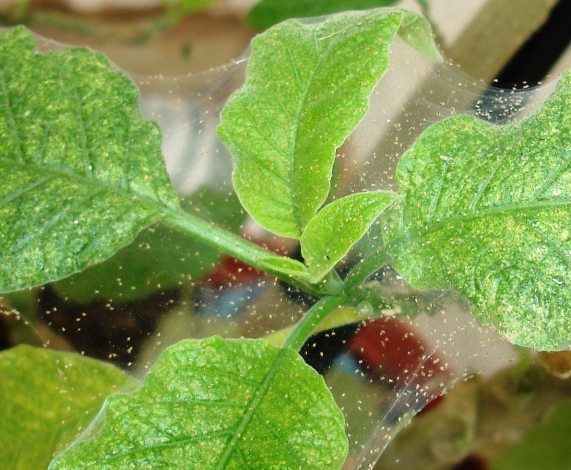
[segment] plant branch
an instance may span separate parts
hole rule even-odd
[[[218,226],[186,212],[174,210],[169,210],[161,221],[165,225],[190,235],[202,242],[267,273],[276,277],[291,285],[317,297],[325,296],[330,288],[327,282],[319,284],[312,284],[303,278],[309,277],[304,271],[294,272],[296,271],[286,272],[275,265],[277,261],[293,261],[289,258],[278,255],[261,246],[256,244]]]
[[[308,310],[298,322],[282,344],[282,348],[290,348],[299,351],[308,338],[309,338],[317,326],[328,316],[333,312],[337,310],[348,303],[348,299],[343,295],[338,296],[324,297]]]
[[[386,250],[381,249],[373,255],[363,259],[350,271],[345,280],[345,294],[352,298],[359,297],[360,292],[364,283],[377,271],[391,260]]]

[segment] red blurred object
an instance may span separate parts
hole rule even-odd
[[[412,380],[423,386],[442,374],[448,374],[441,358],[427,346],[420,334],[415,331],[409,321],[398,318],[381,317],[367,323],[358,330],[350,341],[348,349],[351,354],[363,361],[364,365],[372,376],[386,379],[391,383],[400,388],[407,386]]]
[[[254,281],[264,276],[263,271],[257,269],[238,259],[230,257],[226,257],[209,275],[207,279],[209,283],[215,288],[227,287],[237,283],[244,283]]]
[[[217,288],[227,287],[238,284],[253,282],[266,276],[264,272],[238,259],[228,256],[222,260],[209,275],[206,280],[212,287]],[[247,236],[248,240],[271,251],[271,252],[286,256],[289,249],[285,246],[286,242],[280,239],[270,239]]]

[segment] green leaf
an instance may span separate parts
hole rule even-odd
[[[172,28],[179,22],[184,19],[184,17],[190,13],[199,12],[206,9],[213,4],[216,0],[162,0],[161,2],[164,8],[164,15],[162,19],[155,22],[151,27],[149,32],[152,32],[157,29],[161,29]]]
[[[387,68],[389,47],[403,22],[409,23],[416,14],[394,9],[380,9],[363,12],[349,12],[331,16],[322,22],[306,24],[293,20],[280,24],[254,39],[245,87],[233,95],[222,112],[219,134],[231,151],[235,162],[234,185],[245,208],[262,226],[280,235],[297,238],[328,197],[336,150],[361,120],[369,107],[368,96]]]
[[[65,448],[87,427],[101,407],[106,396],[129,384],[132,380],[120,370],[108,364],[73,353],[61,352],[22,345],[0,353],[0,421],[0,460],[3,468],[27,470],[47,468],[55,453]]]
[[[127,301],[143,298],[159,290],[167,290],[192,283],[204,276],[222,256],[220,252],[179,231],[157,224],[141,232],[132,244],[120,250],[109,259],[52,285],[60,295],[70,301],[78,303],[87,303],[97,298],[112,299]],[[239,231],[244,219],[239,202],[234,194],[230,195],[204,187],[182,203],[184,209],[235,233]]]
[[[119,248],[131,242],[139,231],[157,221],[162,207],[178,208],[178,202],[163,164],[160,149],[160,133],[156,124],[141,120],[138,109],[139,90],[125,76],[112,70],[104,57],[82,48],[43,54],[35,53],[35,41],[24,28],[0,31],[0,171],[3,177],[0,192],[0,221],[3,231],[0,241],[0,293],[40,284],[66,276],[107,258]]]
[[[395,261],[395,269],[416,288],[439,287],[459,291],[469,300],[474,313],[482,324],[493,328],[512,343],[543,350],[557,350],[571,345],[571,241],[571,74],[567,73],[558,84],[556,91],[538,112],[519,122],[503,126],[493,125],[469,116],[450,118],[427,129],[411,149],[402,157],[397,170],[397,179],[402,200],[386,220],[385,240]]]
[[[398,2],[398,0],[261,0],[253,6],[246,18],[246,24],[254,29],[263,30],[291,18],[299,18],[319,16],[350,10],[363,10],[392,5]]]
[[[322,378],[292,350],[276,348],[260,340],[226,340],[215,337],[203,341],[187,340],[167,349],[149,373],[140,389],[132,394],[117,394],[108,398],[98,421],[99,432],[81,440],[54,460],[49,469],[174,468],[199,470],[220,469],[339,469],[343,463],[347,450],[343,415],[334,402]]]
[[[433,38],[433,33],[431,24],[426,17],[409,12],[406,12],[403,22],[399,31],[399,36],[403,39],[406,44],[429,58],[435,60],[441,60],[442,58]]]
[[[307,267],[302,263],[294,259],[277,256],[270,256],[263,258],[263,260],[269,268],[273,268],[277,271],[291,276],[304,281],[309,281],[310,277],[310,274]]]
[[[318,282],[348,253],[351,248],[367,231],[374,222],[393,201],[395,197],[394,193],[379,191],[371,192],[357,193],[337,200],[327,205],[309,222],[300,239],[302,254],[312,275],[311,282]]]
[[[567,470],[571,469],[571,448],[569,444],[571,433],[571,399],[553,407],[546,415],[543,421],[530,429],[518,441],[490,463],[490,468],[494,470],[537,470],[552,469]]]

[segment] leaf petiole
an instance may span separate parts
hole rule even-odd
[[[284,281],[291,285],[317,297],[321,297],[328,294],[333,287],[335,292],[340,290],[337,282],[332,278],[318,284],[309,283],[309,273],[302,263],[287,257],[278,255],[269,250],[220,227],[193,215],[179,210],[163,210],[164,215],[161,221],[164,225],[183,232],[223,252]]]
[[[391,258],[387,251],[381,248],[371,256],[362,259],[348,274],[345,280],[345,294],[351,298],[358,298],[365,282],[377,271],[384,265],[391,261]]]
[[[282,344],[282,348],[290,348],[299,351],[308,338],[310,337],[318,325],[327,317],[332,313],[342,307],[348,304],[348,298],[343,295],[325,297],[318,301],[313,307],[309,309],[297,323]]]

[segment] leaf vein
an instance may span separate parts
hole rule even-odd
[[[557,179],[566,170],[570,168],[571,164],[571,154],[569,151],[564,154],[564,161],[560,163],[557,167],[553,169],[550,173],[533,191],[530,197],[531,199],[535,199],[541,196]]]
[[[296,79],[296,83],[299,90],[300,94],[304,94],[304,87],[302,83],[301,76],[300,78],[298,67],[293,54],[288,43],[287,42],[288,36],[282,34],[283,43],[284,47],[292,66]]]
[[[85,124],[83,116],[82,98],[78,91],[76,82],[69,74],[66,68],[57,65],[58,73],[58,77],[61,89],[61,94],[71,93],[73,97],[73,108],[77,124],[77,134],[81,147],[81,155],[83,163],[84,176],[88,178],[92,175],[91,171],[92,165],[91,156],[87,144],[87,137]]]
[[[279,351],[263,380],[262,380],[258,389],[250,401],[246,408],[247,410],[234,432],[230,441],[226,446],[222,455],[217,464],[216,469],[221,470],[225,469],[235,449],[247,428],[251,422],[256,411],[272,384],[273,380],[279,371],[279,369],[289,351],[288,349],[282,348]]]
[[[0,166],[5,165],[19,166],[24,169],[30,169],[36,172],[40,171],[54,175],[67,181],[72,181],[85,187],[90,187],[94,190],[99,191],[103,190],[129,200],[132,200],[135,195],[140,203],[151,206],[164,213],[166,202],[159,200],[159,201],[151,199],[145,194],[134,191],[130,192],[126,191],[125,188],[120,188],[101,178],[87,178],[81,174],[75,173],[72,169],[64,168],[49,167],[36,164],[29,164],[22,162],[15,165],[13,161],[4,157],[0,156]]]
[[[263,129],[261,125],[258,122],[249,108],[245,108],[244,112],[247,116],[253,125],[250,129],[254,128],[253,129],[257,131],[260,137],[262,137],[269,146],[275,150],[279,155],[283,155],[283,151],[268,135]]]
[[[482,210],[469,213],[455,214],[438,220],[432,223],[429,227],[429,231],[433,230],[437,230],[450,224],[462,223],[466,223],[487,217],[505,216],[506,214],[513,213],[517,214],[525,212],[540,211],[556,208],[567,208],[571,209],[571,199],[559,199],[555,200],[534,201],[527,203],[519,203],[509,204],[502,206],[496,206]]]
[[[206,436],[200,435],[195,436],[191,436],[187,438],[181,439],[166,443],[155,444],[122,452],[115,454],[106,454],[102,459],[103,462],[109,462],[121,459],[128,456],[135,455],[140,452],[145,452],[149,448],[158,448],[156,449],[168,448],[181,445],[182,444],[188,444],[198,440],[204,440]],[[223,437],[231,434],[231,430],[222,430],[217,432],[212,432],[208,434],[208,439],[211,439],[219,437]]]
[[[448,171],[450,164],[447,160],[443,160],[443,166],[440,177],[436,183],[436,191],[432,198],[429,206],[427,212],[426,218],[429,223],[432,219],[439,203],[441,196],[443,188],[444,180]]]
[[[83,198],[77,197],[56,213],[54,217],[45,221],[44,225],[35,227],[35,230],[20,238],[16,244],[12,247],[12,251],[16,252],[20,250],[25,246],[28,245],[34,241],[43,237],[47,233],[49,229],[55,226],[68,214],[80,206],[86,203],[97,195],[100,191],[92,193]]]
[[[475,211],[477,205],[480,201],[484,193],[488,188],[499,169],[505,160],[506,154],[501,152],[500,154],[492,166],[491,171],[487,175],[483,182],[479,185],[478,189],[470,202],[468,207],[470,211]]]
[[[46,183],[56,179],[55,175],[47,175],[33,182],[17,191],[15,191],[10,194],[6,195],[2,201],[0,201],[0,209],[4,207],[13,201]]]
[[[274,422],[270,419],[266,419],[266,427],[271,433],[274,439],[279,445],[280,448],[289,448],[292,446],[287,445],[287,443],[282,439],[282,435],[280,433],[276,428]],[[304,468],[308,463],[301,459],[297,452],[290,452],[288,456],[296,459],[300,466],[299,468]]]
[[[527,226],[535,232],[549,247],[551,252],[556,253],[558,257],[568,268],[571,267],[571,257],[562,247],[560,243],[559,243],[532,223],[530,220],[526,220],[525,222]]]
[[[8,123],[10,127],[11,140],[15,143],[16,151],[16,156],[19,162],[23,162],[23,154],[22,143],[20,137],[19,131],[12,109],[10,98],[8,91],[7,83],[4,74],[4,70],[0,70],[0,82],[2,86],[2,94],[4,97],[4,106],[7,113]]]
[[[298,84],[300,95],[298,99],[298,105],[296,110],[291,133],[288,163],[289,168],[288,173],[289,178],[288,187],[293,189],[290,192],[290,198],[294,209],[292,214],[296,225],[301,231],[303,225],[300,214],[302,205],[298,197],[299,191],[297,183],[296,168],[298,167],[297,162],[298,157],[297,150],[300,127],[301,116],[306,102],[310,87],[316,71],[321,59],[318,54],[318,60],[311,73],[305,85],[302,85],[301,80],[298,74],[298,65],[292,62],[298,80]],[[285,35],[283,38],[284,46],[290,57],[292,57]]]

